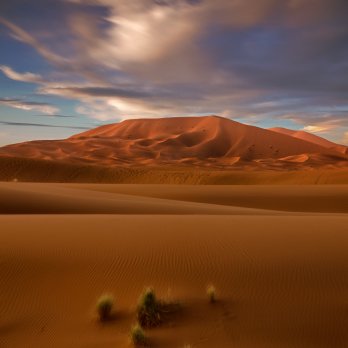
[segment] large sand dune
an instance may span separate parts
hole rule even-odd
[[[227,119],[215,116],[205,117],[185,117],[154,119],[129,120],[116,124],[107,125],[73,136],[69,139],[50,141],[35,141],[11,145],[0,148],[0,156],[5,157],[48,160],[58,162],[81,164],[91,164],[99,166],[154,166],[158,165],[193,166],[223,168],[256,168],[285,169],[311,167],[325,167],[347,166],[348,157],[340,148],[324,146],[326,141],[316,142],[273,131],[246,125]]]
[[[180,302],[182,308],[158,328],[146,331],[150,347],[182,348],[188,345],[199,348],[257,348],[297,347],[302,348],[345,348],[348,344],[348,301],[348,247],[347,186],[275,186],[243,187],[191,186],[42,184],[2,183],[0,187],[0,213],[12,213],[0,216],[1,235],[0,252],[0,346],[6,348],[100,348],[129,347],[128,329],[134,323],[137,298],[145,286],[154,286],[160,297]],[[116,298],[116,315],[114,321],[101,325],[95,320],[94,305],[97,297],[105,292],[112,292]],[[204,289],[212,282],[218,290],[218,302],[213,305],[208,303]]]

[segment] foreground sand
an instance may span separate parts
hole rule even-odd
[[[128,332],[135,319],[134,310],[139,294],[145,286],[153,285],[161,297],[178,300],[183,308],[160,328],[147,331],[151,346],[180,348],[187,344],[197,347],[347,347],[348,343],[348,225],[347,204],[348,189],[344,186],[306,187],[256,187],[250,192],[247,187],[182,187],[181,191],[171,186],[14,184],[4,183],[0,185],[0,224],[1,228],[0,259],[0,347],[67,347],[71,348],[129,347]],[[114,292],[118,312],[114,321],[102,326],[96,322],[93,311],[96,298],[104,292]],[[211,282],[218,288],[219,300],[214,306],[207,303],[205,289]],[[12,211],[4,211],[7,205]]]

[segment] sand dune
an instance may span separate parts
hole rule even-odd
[[[318,154],[311,161],[321,167],[331,163],[326,162],[327,155],[335,158],[334,163],[338,165],[348,165],[348,156],[334,148],[303,139],[256,127],[245,125],[225,118],[214,116],[205,117],[185,117],[154,119],[127,120],[120,123],[102,126],[74,136],[68,139],[51,141],[35,141],[11,145],[0,148],[0,157],[10,157],[40,159],[69,163],[101,165],[110,167],[115,166],[121,166],[177,165],[219,167],[223,168],[238,167],[243,168],[253,166],[257,169],[261,167],[277,167],[289,168],[288,162],[278,160],[290,156],[305,156],[309,154]]]
[[[300,139],[319,145],[326,148],[335,150],[336,151],[341,153],[346,154],[348,153],[348,147],[344,145],[337,144],[326,139],[305,131],[297,130],[297,131],[285,128],[279,127],[270,128],[270,131],[271,130],[278,133],[287,135]]]
[[[194,202],[226,206],[250,208],[254,209],[278,211],[289,212],[310,212],[333,213],[348,213],[348,186],[344,185],[332,185],[318,186],[314,185],[296,186],[291,186],[281,185],[277,186],[261,185],[256,186],[244,185],[230,185],[226,186],[222,185],[210,185],[200,186],[184,185],[180,186],[174,185],[127,185],[70,184],[62,186],[85,191],[91,190],[108,193],[113,193],[129,195],[133,195],[139,197],[148,197],[187,202]]]
[[[222,206],[204,202],[187,201],[159,198],[146,197],[115,193],[111,191],[106,193],[103,188],[100,190],[81,187],[68,187],[61,185],[44,184],[0,183],[0,214],[178,214],[182,215],[193,214],[224,215],[266,215],[277,213],[261,209],[247,209],[236,206]]]
[[[276,186],[272,188],[268,186],[210,186],[142,185],[66,184],[0,183],[0,214],[161,214],[198,214],[221,215],[277,215],[277,212],[295,212],[348,213],[348,186],[342,185],[329,186]]]

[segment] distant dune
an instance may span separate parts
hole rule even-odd
[[[277,182],[276,177],[284,176],[284,172],[303,170],[307,171],[306,178],[313,176],[309,183],[316,183],[321,180],[322,172],[330,171],[330,175],[324,175],[329,183],[342,183],[340,172],[348,170],[348,159],[347,148],[305,132],[297,132],[279,128],[268,130],[243,124],[217,116],[187,117],[129,120],[114,124],[107,125],[61,140],[34,141],[10,145],[0,148],[0,180],[6,180],[74,182],[135,182],[168,183],[239,183],[235,173],[265,172]],[[261,173],[261,180],[254,174],[246,174],[243,183],[269,183]],[[338,181],[329,179],[338,175]]]
[[[334,143],[328,140],[313,134],[303,131],[297,131],[280,127],[277,127],[268,129],[278,133],[287,135],[300,139],[319,145],[325,148],[331,149],[344,154],[348,154],[348,147],[346,146]]]

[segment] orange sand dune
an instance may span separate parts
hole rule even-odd
[[[248,185],[194,185],[141,185],[73,184],[63,184],[62,187],[72,188],[86,192],[89,190],[110,193],[114,193],[128,195],[133,195],[139,197],[148,197],[185,202],[193,202],[236,207],[241,207],[264,210],[278,211],[289,212],[310,212],[333,213],[348,213],[348,185],[298,185],[294,186],[284,185],[275,186],[263,185],[254,186]],[[30,186],[35,187],[35,184],[29,184]],[[3,184],[4,186],[13,184]],[[38,184],[39,187],[44,185]]]
[[[335,159],[334,164],[348,166],[348,156],[342,153],[321,144],[315,144],[307,139],[300,139],[261,128],[245,125],[225,118],[214,116],[206,117],[187,117],[129,120],[116,124],[107,125],[76,135],[64,140],[44,141],[35,141],[11,145],[0,148],[0,156],[21,158],[40,159],[69,163],[101,165],[110,167],[115,166],[149,166],[169,164],[174,165],[199,166],[230,168],[234,167],[239,168],[253,167],[257,169],[262,168],[290,168],[294,165],[279,159],[291,156],[300,156],[313,155],[312,165],[324,166],[333,163],[325,161],[328,155]]]
[[[123,185],[91,184],[53,184],[19,183],[0,183],[0,214],[158,214],[198,214],[221,215],[277,215],[277,212],[295,212],[348,213],[348,186],[344,185],[306,186],[273,186],[215,185],[198,186],[188,185]]]
[[[236,206],[224,206],[201,202],[187,201],[150,197],[144,197],[118,193],[95,189],[91,190],[90,188],[67,186],[56,184],[35,184],[13,183],[0,183],[0,214],[159,214],[179,214],[183,215],[192,214],[225,215],[263,215],[276,214],[276,212],[271,212],[261,209],[247,209]]]
[[[297,130],[293,130],[285,128],[279,127],[276,127],[268,129],[278,133],[287,135],[300,139],[319,145],[326,148],[334,150],[341,153],[346,154],[348,153],[348,147],[343,145],[337,144],[326,139],[313,134],[309,133],[305,131]]]

